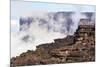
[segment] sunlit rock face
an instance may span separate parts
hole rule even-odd
[[[20,54],[19,56],[11,58],[11,67],[20,66],[25,66],[40,65],[53,64],[68,63],[86,62],[91,62],[95,61],[95,26],[93,25],[79,25],[78,28],[74,34],[75,35],[69,35],[64,38],[56,39],[55,38],[53,43],[38,44],[40,45],[36,46],[36,50],[32,51],[34,50],[29,50]]]

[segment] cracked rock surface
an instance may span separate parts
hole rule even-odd
[[[11,67],[21,66],[36,65],[54,64],[65,63],[69,63],[82,62],[86,62],[95,61],[95,26],[93,25],[79,25],[79,26],[77,30],[74,34],[75,35],[69,35],[66,37],[62,39],[57,39],[53,40],[55,41],[54,43],[50,43],[42,44],[38,46],[37,46],[35,51],[29,50],[28,51],[21,54],[19,55],[21,56],[12,57],[11,60]]]

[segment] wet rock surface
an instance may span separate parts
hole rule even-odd
[[[19,66],[34,65],[39,65],[52,64],[67,63],[83,62],[95,61],[95,26],[93,25],[79,25],[78,29],[77,30],[74,35],[69,35],[66,37],[62,39],[57,39],[53,40],[55,41],[54,43],[50,43],[42,44],[36,47],[37,49],[35,51],[29,50],[26,52],[19,55],[21,56],[18,56],[11,58],[11,67]]]

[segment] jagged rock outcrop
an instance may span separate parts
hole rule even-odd
[[[32,65],[48,64],[52,64],[67,63],[78,62],[82,62],[95,61],[95,26],[93,25],[79,25],[78,29],[77,30],[74,35],[70,35],[62,39],[57,39],[53,40],[55,41],[54,43],[50,43],[42,44],[36,47],[37,49],[35,51],[29,50],[27,52],[20,54],[20,56],[15,57],[11,58],[11,67],[19,66]]]

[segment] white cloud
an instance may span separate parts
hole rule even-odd
[[[11,32],[15,32],[19,31],[19,20],[11,20]]]

